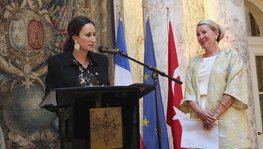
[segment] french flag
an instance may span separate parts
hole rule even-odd
[[[114,85],[117,86],[124,86],[133,84],[131,71],[128,59],[117,54],[115,56],[115,70]],[[118,23],[116,39],[116,48],[122,50],[123,52],[123,54],[127,54],[127,51],[125,39],[123,27],[123,24],[120,18],[118,22]]]

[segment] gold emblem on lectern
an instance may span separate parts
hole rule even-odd
[[[123,147],[122,136],[122,119],[121,108],[119,107],[115,107],[113,108],[102,108],[90,109],[90,135],[91,141],[90,139],[91,145],[91,149],[100,149],[121,148]]]

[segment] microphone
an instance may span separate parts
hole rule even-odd
[[[99,52],[104,53],[118,54],[121,54],[123,51],[119,49],[115,49],[108,47],[104,46],[100,46],[98,49]]]

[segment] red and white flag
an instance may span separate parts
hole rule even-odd
[[[167,113],[167,123],[171,128],[171,130],[173,138],[173,143],[174,149],[181,149],[181,144],[182,128],[180,123],[179,120],[173,120],[173,118],[176,114],[174,107],[178,108],[183,97],[182,89],[181,84],[179,84],[171,80],[168,80],[168,94]],[[169,25],[168,42],[168,75],[178,80],[180,80],[180,74],[177,56],[176,48],[173,33],[171,22],[172,21],[169,21]]]

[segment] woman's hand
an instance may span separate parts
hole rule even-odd
[[[202,121],[203,123],[204,129],[209,130],[212,128],[213,128],[213,126],[217,119],[216,115],[212,112],[208,110],[203,109],[200,107],[199,106],[196,102],[192,101],[188,101],[189,106],[198,116]]]
[[[204,129],[209,130],[212,128],[213,128],[213,126],[217,119],[216,118],[214,114],[208,110],[203,109],[199,109],[199,111],[197,113],[199,117],[202,121],[203,123]]]

